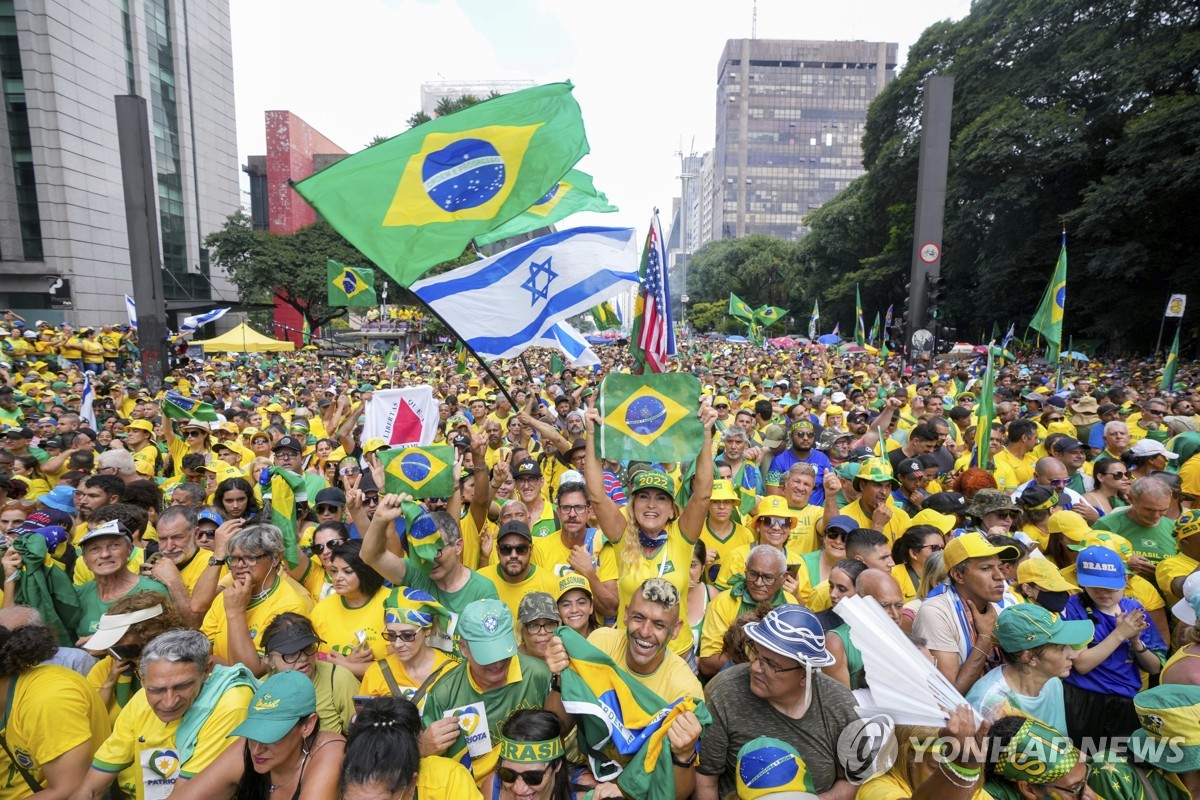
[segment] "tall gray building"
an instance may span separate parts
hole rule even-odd
[[[855,41],[800,41],[741,39],[727,41],[719,63],[716,111],[716,135],[713,156],[713,213],[711,238],[734,238],[758,232],[795,241],[808,234],[805,218],[863,173],[861,144],[868,105],[895,75],[898,45],[894,43]]]
[[[7,112],[0,117],[0,305],[25,316],[87,324],[125,319],[124,294],[132,292],[114,96],[135,93],[147,99],[161,242],[164,293],[170,308],[194,308],[237,299],[237,292],[224,276],[211,271],[202,240],[240,206],[238,162],[235,137],[231,34],[228,0],[0,0],[0,61]]]

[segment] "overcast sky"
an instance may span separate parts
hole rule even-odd
[[[533,79],[537,84],[571,79],[583,113],[592,152],[578,164],[621,211],[605,215],[576,215],[567,224],[629,225],[645,231],[651,209],[660,207],[665,227],[672,198],[680,193],[678,150],[702,152],[714,146],[716,66],[726,40],[751,36],[752,0],[601,0],[340,0],[231,0],[239,157],[243,165],[249,155],[265,153],[264,111],[289,109],[350,153],[361,149],[375,134],[394,135],[405,130],[405,120],[420,107],[420,83],[439,80]],[[959,19],[969,11],[970,0],[758,0],[757,38],[898,41],[902,65],[908,48],[928,25],[943,19]]]

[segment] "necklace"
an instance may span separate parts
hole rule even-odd
[[[269,783],[269,793],[273,794],[277,790],[292,783],[304,767],[308,756],[308,751],[304,750],[301,762],[298,766],[286,780],[279,783]]]

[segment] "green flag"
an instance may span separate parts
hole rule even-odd
[[[859,287],[856,284],[856,306],[855,317],[856,317],[854,338],[857,345],[862,346],[866,346],[866,333]]]
[[[1000,330],[998,324],[998,322],[994,321],[990,341],[994,344],[1000,337]]]
[[[304,477],[294,472],[275,466],[270,466],[264,474],[270,478],[263,491],[263,513],[270,518],[271,524],[280,529],[283,535],[284,551],[284,559],[293,570],[300,562],[300,555],[298,547],[298,501],[308,501]]]
[[[359,268],[347,267],[332,259],[327,259],[328,305],[335,306],[370,307],[377,305],[377,300],[374,284],[374,271],[369,268]]]
[[[558,352],[553,350],[551,357],[550,370],[556,376],[560,375],[565,368],[564,364]]]
[[[399,348],[395,346],[388,354],[385,361],[385,368],[389,370],[395,370],[400,366],[402,361]]]
[[[600,432],[600,454],[603,459],[660,462],[685,462],[695,458],[703,437],[702,427],[697,416],[701,388],[699,380],[690,374],[668,373],[633,375],[609,373],[601,384],[598,409],[603,422]]]
[[[460,340],[456,346],[456,374],[461,375],[468,373],[467,362],[468,351]]]
[[[987,471],[990,459],[990,439],[992,426],[996,418],[994,406],[994,348],[989,348],[986,368],[982,385],[978,392],[978,397],[975,409],[975,423],[976,427],[974,456],[971,460],[971,464]]]
[[[549,226],[577,212],[609,213],[619,211],[617,207],[611,205],[605,195],[595,189],[592,177],[581,171],[572,169],[549,191],[523,213],[492,230],[475,237],[477,245],[483,245]]]
[[[458,112],[442,116],[338,162],[295,184],[293,188],[349,242],[406,288],[436,264],[459,256],[473,239],[524,213],[554,188],[579,159],[589,151],[580,110],[569,82],[537,86],[492,98]]]
[[[787,310],[782,308],[765,305],[753,311],[755,320],[761,322],[763,327],[768,327],[781,319],[787,314]]]
[[[880,332],[881,320],[880,314],[877,310],[877,314],[875,318],[868,338],[868,342],[873,345],[879,336]]]
[[[408,494],[415,498],[448,497],[453,493],[455,477],[453,473],[454,457],[454,448],[447,445],[415,446],[377,451],[377,455],[384,470],[385,477],[384,494]]]
[[[620,323],[615,312],[610,303],[606,301],[592,308],[591,311],[592,316],[598,330],[615,330],[620,327]]]
[[[1066,242],[1064,233],[1060,252],[1053,275],[1029,327],[1040,332],[1050,345],[1047,357],[1052,363],[1057,361],[1061,343],[1063,322],[1065,311],[1067,268],[1067,259]]]
[[[763,344],[763,327],[756,321],[751,321],[748,326],[747,337],[751,343],[760,346]]]
[[[1173,344],[1167,358],[1159,388],[1164,391],[1172,391],[1174,386],[1177,371],[1180,341],[1180,332],[1178,327],[1177,329]]]
[[[730,293],[729,306],[728,315],[736,317],[748,321],[754,319],[754,310],[734,294]]]

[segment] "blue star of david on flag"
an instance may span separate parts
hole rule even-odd
[[[548,257],[542,262],[531,261],[529,265],[529,277],[521,286],[531,293],[530,306],[535,305],[538,300],[544,300],[548,298],[548,291],[550,284],[559,275],[553,271],[551,263],[553,257]],[[545,282],[539,287],[539,275],[545,275]]]

